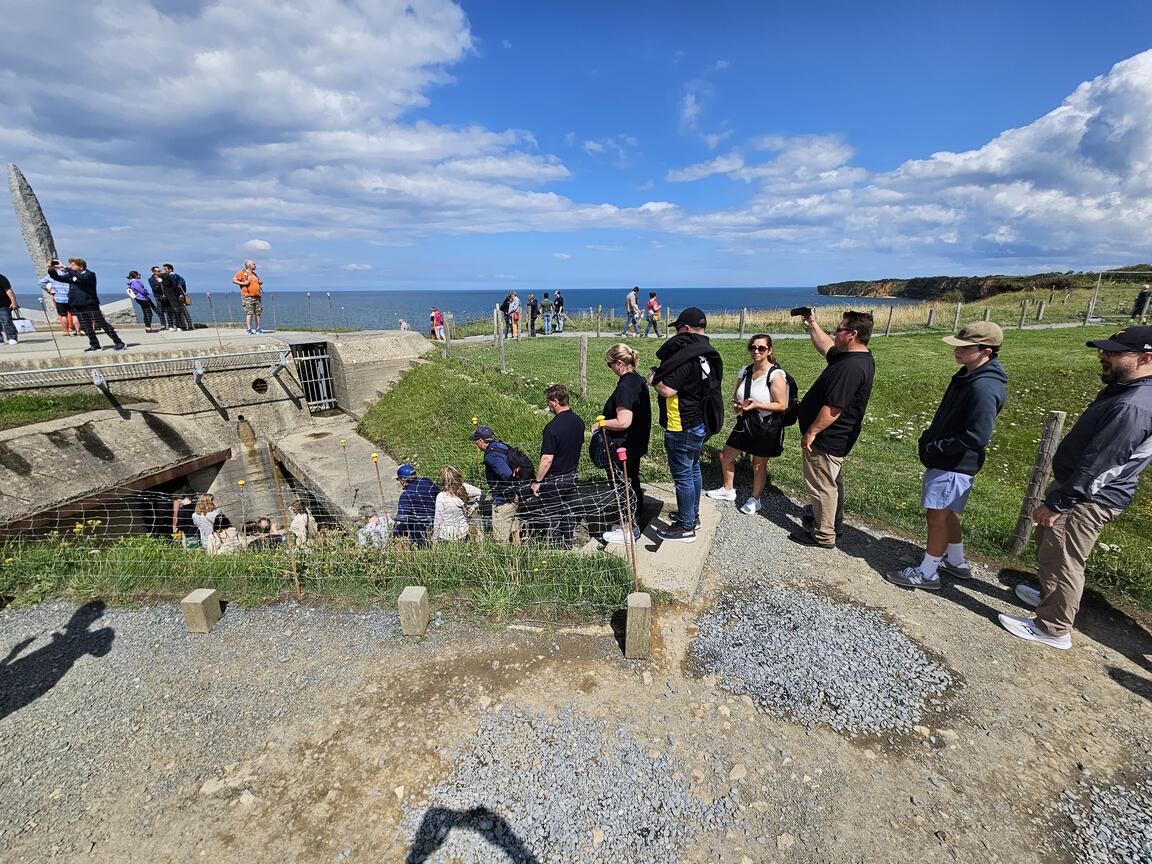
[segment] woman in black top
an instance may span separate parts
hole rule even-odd
[[[640,460],[648,451],[652,420],[649,391],[645,379],[635,371],[639,360],[639,354],[626,343],[616,343],[605,353],[607,366],[618,376],[618,381],[602,412],[605,419],[604,427],[608,435],[610,458],[615,466],[620,465],[616,458],[616,448],[622,444],[628,452],[623,472],[627,479],[633,511],[634,536],[639,537],[639,520],[643,491],[640,484]],[[602,535],[606,543],[624,543],[626,539],[622,529],[618,526]]]

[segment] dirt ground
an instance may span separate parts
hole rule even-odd
[[[725,794],[741,773],[744,805],[731,828],[701,836],[680,858],[685,862],[1060,862],[1072,860],[1062,837],[1071,824],[1054,809],[1061,793],[1085,776],[1099,783],[1132,782],[1149,772],[1149,734],[1152,729],[1152,643],[1146,630],[1116,611],[1099,605],[1082,612],[1075,650],[1059,652],[1017,642],[991,623],[995,612],[1014,609],[998,580],[965,582],[943,596],[901,591],[856,565],[828,570],[814,562],[807,588],[849,598],[885,611],[918,643],[948,664],[963,682],[949,697],[950,711],[897,741],[854,739],[755,711],[749,698],[727,695],[686,656],[697,614],[714,603],[723,586],[714,572],[694,605],[659,608],[653,661],[624,661],[609,627],[556,629],[518,626],[480,635],[450,623],[421,642],[381,646],[379,656],[349,665],[345,693],[275,725],[262,743],[237,761],[221,765],[210,742],[196,741],[193,728],[138,739],[129,775],[85,789],[85,848],[49,850],[37,843],[34,832],[18,837],[7,861],[175,862],[404,861],[410,839],[399,829],[405,802],[415,802],[451,768],[451,752],[474,732],[484,713],[511,704],[553,713],[570,704],[625,730],[644,746],[679,760],[694,792],[706,802]],[[251,688],[261,687],[263,669],[246,670]]]

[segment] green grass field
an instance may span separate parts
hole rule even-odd
[[[103,393],[91,390],[50,393],[21,393],[0,397],[0,430],[56,419],[93,410],[106,409],[112,407],[108,399]],[[138,401],[135,397],[119,397],[122,404]]]
[[[475,419],[493,427],[499,436],[534,455],[547,418],[542,391],[548,383],[559,381],[578,389],[579,339],[525,339],[506,346],[508,373],[497,372],[498,353],[492,344],[456,345],[453,360],[433,362],[413,370],[368,413],[361,425],[362,433],[385,446],[394,458],[414,462],[431,475],[446,461],[455,464],[475,481],[482,476],[478,453],[468,439]],[[1115,326],[1031,331],[1008,330],[1001,360],[1009,375],[1009,401],[1001,415],[984,470],[977,479],[965,519],[966,542],[978,553],[1002,557],[1014,527],[1046,414],[1051,410],[1068,411],[1067,430],[1101,387],[1096,353],[1083,345],[1086,339],[1104,336]],[[922,536],[924,523],[919,505],[920,467],[915,442],[932,415],[956,365],[939,334],[875,338],[871,344],[877,361],[877,381],[863,433],[845,468],[849,511]],[[1088,567],[1093,585],[1152,608],[1152,472],[1148,472],[1134,505],[1104,532]],[[575,401],[574,408],[586,421],[596,416],[616,381],[603,362],[603,353],[616,339],[591,339],[588,369],[589,399]],[[804,391],[817,376],[824,362],[805,340],[779,340],[776,354]],[[785,454],[771,463],[772,482],[790,494],[803,493],[796,429],[787,432]],[[737,367],[748,360],[743,344],[735,340],[716,340],[726,363],[726,378],[734,382]],[[661,435],[656,428],[645,475],[667,478]],[[711,484],[719,476],[714,457],[725,437],[719,434],[709,442],[705,468]],[[657,340],[637,341],[643,369],[653,364]],[[586,463],[581,473],[591,478],[601,474]]]

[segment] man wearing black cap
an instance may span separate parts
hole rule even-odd
[[[887,580],[903,587],[937,590],[941,587],[940,571],[957,578],[971,578],[972,569],[964,554],[960,516],[964,511],[975,476],[984,465],[986,448],[991,438],[997,416],[1005,403],[1007,376],[997,357],[1004,338],[1002,328],[990,321],[977,321],[963,328],[954,336],[944,337],[942,341],[953,347],[954,360],[962,366],[953,376],[930,425],[919,438],[919,456],[925,468],[921,503],[926,512],[927,534],[924,557],[920,564],[884,574]]]
[[[791,534],[789,539],[803,545],[834,548],[837,535],[842,531],[844,497],[841,467],[859,435],[872,388],[875,371],[873,356],[867,347],[873,328],[873,317],[870,313],[850,311],[845,314],[831,336],[825,333],[810,312],[802,319],[814,347],[827,360],[827,365],[803,398],[798,409],[804,477],[811,498],[812,518],[805,520],[805,530]]]
[[[660,424],[665,430],[664,440],[677,501],[677,520],[667,528],[656,530],[659,539],[679,542],[694,542],[703,482],[700,463],[702,448],[708,433],[705,424],[706,403],[714,383],[718,385],[723,373],[722,360],[704,333],[706,326],[706,316],[699,308],[690,307],[683,310],[672,325],[675,332],[655,353],[661,363],[647,378],[658,394]]]
[[[517,517],[519,483],[509,459],[509,446],[498,440],[489,426],[479,425],[469,438],[483,455],[483,461],[492,501],[491,526],[496,540],[503,545],[520,545],[520,523]]]
[[[1124,329],[1105,339],[1085,343],[1099,351],[1101,381],[1107,385],[1087,408],[1057,448],[1052,467],[1054,481],[1032,516],[1037,528],[1038,591],[1022,584],[1015,589],[1020,600],[1035,608],[1034,618],[999,614],[999,621],[1012,635],[1059,649],[1071,648],[1071,632],[1083,593],[1085,564],[1104,525],[1114,519],[1132,502],[1140,475],[1152,458],[1152,327],[1141,326]]]

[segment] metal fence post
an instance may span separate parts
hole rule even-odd
[[[1051,411],[1047,415],[1041,440],[1031,476],[1022,504],[1015,531],[1009,543],[1008,551],[1010,555],[1020,555],[1028,543],[1033,528],[1032,513],[1040,505],[1056,448],[1059,444],[1066,413],[1061,411]]]
[[[453,316],[451,312],[446,312],[444,315],[444,349],[446,358],[451,356],[452,338],[451,334],[453,321]]]

